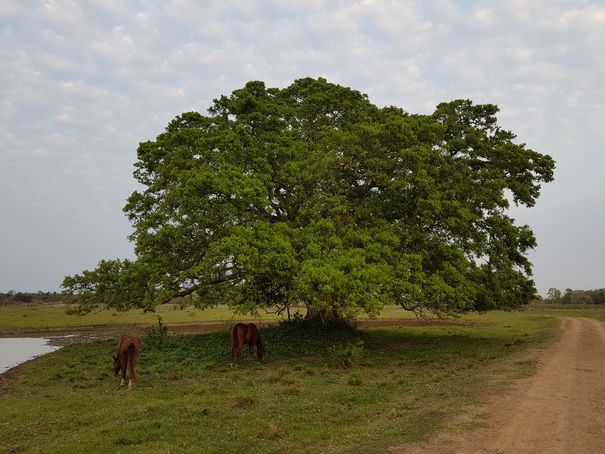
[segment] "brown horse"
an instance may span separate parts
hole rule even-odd
[[[122,371],[121,387],[125,385],[125,379],[128,367],[130,370],[130,377],[128,385],[128,389],[132,389],[133,384],[137,382],[137,378],[135,372],[135,367],[140,351],[140,340],[136,337],[127,335],[123,335],[118,343],[117,356],[113,356],[114,362],[114,371],[116,376]]]
[[[262,359],[264,355],[265,351],[259,332],[255,324],[251,323],[247,324],[242,323],[238,323],[231,328],[230,336],[231,338],[231,364],[233,364],[236,355],[239,363],[242,347],[243,349],[244,344],[248,344],[248,359],[252,359],[253,353],[253,347],[256,346],[258,359]]]

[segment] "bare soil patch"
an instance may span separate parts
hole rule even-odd
[[[452,423],[448,430],[429,443],[394,446],[389,452],[400,454],[541,454],[596,454],[605,452],[605,322],[583,318],[562,318],[562,334],[559,340],[547,348],[542,356],[538,370],[534,376],[518,381],[511,392],[495,398],[486,407],[478,408],[475,414],[481,417],[485,427],[470,432],[456,433],[456,428],[461,422],[460,418]]]

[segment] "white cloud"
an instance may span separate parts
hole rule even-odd
[[[316,12],[321,10],[328,6],[327,2],[324,0],[310,0],[302,2],[294,2],[290,0],[271,0],[269,3],[269,8],[276,10],[281,14],[288,14],[297,15],[307,13]]]
[[[47,0],[39,11],[42,17],[40,17],[47,25],[62,30],[67,30],[81,27],[83,23],[82,11],[78,2],[69,0]]]
[[[104,16],[109,19],[113,19],[128,20],[132,12],[128,8],[128,3],[120,0],[89,0],[85,6],[94,10],[95,16],[99,17],[99,15]]]
[[[61,85],[62,91],[64,95],[70,97],[75,96],[83,98],[88,98],[96,100],[100,100],[109,95],[109,90],[92,85],[82,80],[73,80],[64,82]]]
[[[113,67],[120,67],[128,64],[132,62],[133,55],[135,51],[135,44],[131,36],[123,34],[121,28],[117,28],[110,34],[108,34],[90,43],[88,49],[94,56],[99,57],[107,64]]]
[[[518,47],[506,48],[506,54],[517,64],[526,65],[533,61],[537,58],[538,50],[534,49],[522,45]]]
[[[605,34],[605,5],[591,5],[587,8],[569,9],[561,12],[559,16],[552,18],[550,23],[555,31],[562,32],[575,32],[582,31],[586,33],[602,35]]]
[[[491,29],[495,26],[497,22],[495,18],[492,10],[485,8],[479,8],[472,12],[471,19],[471,23],[476,26],[482,29]]]

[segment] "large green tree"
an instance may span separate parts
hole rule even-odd
[[[466,99],[440,104],[432,115],[411,115],[396,107],[378,108],[359,92],[320,79],[304,78],[283,89],[268,88],[259,80],[214,101],[208,116],[193,112],[178,115],[154,141],[140,143],[134,176],[145,189],[131,194],[124,210],[133,225],[136,260],[103,260],[95,270],[64,278],[64,291],[77,295],[82,312],[101,306],[123,310],[137,307],[153,310],[156,306],[180,297],[199,307],[225,303],[244,313],[264,308],[284,309],[292,305],[306,305],[310,314],[350,317],[362,311],[374,316],[386,304],[398,304],[407,309],[441,314],[501,308],[518,308],[536,296],[527,254],[537,244],[529,226],[519,226],[506,214],[510,202],[533,207],[542,183],[553,180],[554,159],[513,142],[516,135],[497,126],[495,105],[475,105]]]

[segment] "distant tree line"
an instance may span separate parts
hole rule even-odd
[[[547,291],[547,296],[544,302],[554,304],[605,304],[605,288],[594,290],[578,290],[566,289],[564,294],[556,288],[552,288]]]
[[[34,293],[30,292],[17,292],[13,290],[10,290],[6,293],[0,293],[0,305],[10,305],[31,303],[40,304],[63,303],[68,303],[71,299],[69,295],[56,292],[45,292],[39,291]]]

